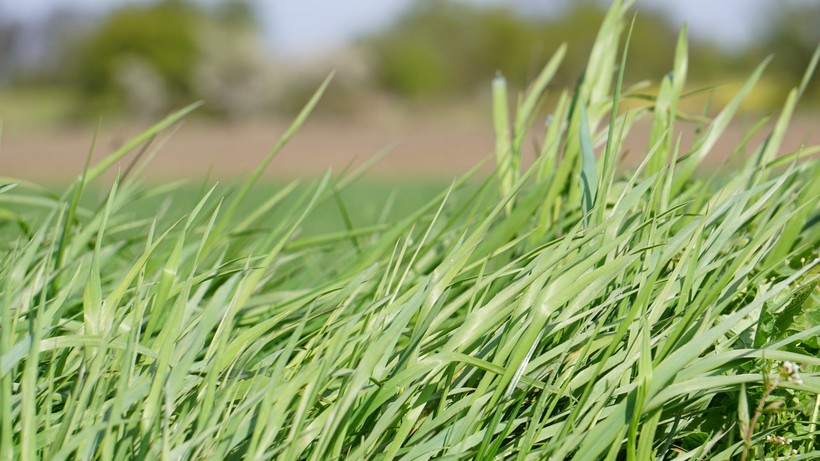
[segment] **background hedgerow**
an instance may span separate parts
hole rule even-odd
[[[497,169],[489,179],[460,178],[434,199],[397,217],[387,201],[382,212],[364,225],[349,218],[357,204],[343,198],[362,170],[335,177],[328,175],[308,189],[286,184],[252,207],[246,203],[263,171],[316,105],[326,81],[260,167],[241,183],[210,188],[187,210],[166,202],[156,208],[141,206],[141,201],[172,194],[172,187],[144,188],[137,179],[144,162],[124,169],[99,201],[85,197],[102,175],[131,151],[169,128],[195,107],[175,113],[86,170],[63,194],[55,196],[31,184],[9,182],[1,188],[3,253],[0,271],[0,459],[565,459],[813,459],[820,455],[817,426],[820,405],[818,283],[820,163],[809,159],[819,148],[782,153],[779,148],[794,107],[819,59],[816,52],[802,83],[791,92],[764,143],[737,147],[752,152],[739,171],[695,174],[766,67],[764,61],[733,100],[700,128],[691,148],[681,148],[678,126],[690,119],[678,109],[687,73],[687,33],[679,35],[674,65],[650,107],[621,111],[618,105],[633,94],[621,85],[629,47],[628,2],[616,2],[602,23],[583,78],[574,89],[561,94],[539,139],[537,161],[522,172],[521,157],[542,111],[539,101],[564,56],[562,46],[511,111],[503,76],[493,82]],[[653,120],[649,149],[635,174],[623,175],[618,167],[620,139],[641,117]],[[341,230],[303,232],[317,208],[335,206],[346,224]]]

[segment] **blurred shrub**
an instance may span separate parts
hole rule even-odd
[[[571,85],[582,75],[597,29],[606,14],[600,2],[582,0],[569,3],[564,11],[554,16],[538,15],[522,16],[504,7],[479,7],[452,0],[424,0],[417,2],[395,23],[363,40],[374,56],[374,70],[377,81],[384,89],[401,96],[414,98],[447,95],[459,96],[485,85],[498,70],[514,85],[522,86],[533,78],[562,42],[571,44],[568,54],[555,79],[556,84]],[[673,54],[678,32],[658,11],[642,10],[635,23],[629,52],[631,57],[626,72],[627,81],[650,79],[657,81],[672,68]],[[690,69],[694,78],[713,78],[727,62],[717,48],[707,43],[690,40]]]
[[[781,78],[789,81],[789,86],[793,86],[800,82],[813,53],[820,44],[820,2],[814,1],[804,1],[800,2],[790,2],[788,9],[781,5],[770,5],[767,14],[767,26],[759,36],[759,40],[752,54],[761,57],[768,54],[774,54],[773,70],[781,74]],[[816,71],[811,83],[807,87],[807,97],[811,98],[812,102],[820,103],[820,85],[816,83],[820,78]]]
[[[204,98],[207,110],[219,116],[238,118],[274,109],[288,111],[298,109],[327,71],[304,73],[293,66],[275,65],[262,43],[249,0],[206,2],[167,0],[119,8],[61,54],[70,57],[70,68],[61,72],[82,93],[82,112],[95,114],[103,110],[129,110],[132,115],[155,117],[171,107]],[[556,85],[572,86],[583,73],[589,52],[604,14],[601,0],[568,0],[557,14],[524,16],[502,6],[486,7],[455,0],[418,0],[392,24],[360,41],[367,57],[351,59],[355,64],[366,63],[367,75],[345,80],[346,73],[340,71],[330,96],[336,100],[322,105],[340,111],[357,105],[373,85],[404,98],[446,101],[485,91],[487,84],[498,70],[518,89],[533,79],[561,43],[570,43],[569,53],[554,80]],[[820,37],[820,3],[807,1],[790,8],[772,7],[768,28],[761,29],[754,49],[731,53],[705,41],[690,40],[690,85],[698,88],[698,81],[735,82],[734,75],[745,74],[769,52],[777,55],[772,69],[784,72],[772,80],[765,99],[777,99],[799,79]],[[626,75],[627,84],[646,79],[657,82],[671,69],[677,32],[658,11],[642,9],[635,20]],[[351,61],[342,53],[334,53],[330,60]],[[816,100],[820,100],[820,85],[810,85]],[[333,66],[342,70],[347,63],[337,62]],[[0,55],[6,48],[0,35]]]
[[[218,115],[236,119],[260,113],[270,108],[278,94],[278,75],[267,50],[264,48],[252,10],[248,3],[237,1],[219,3],[217,9],[209,14],[197,34],[200,53],[192,79],[193,89],[197,97],[206,101],[206,108]]]
[[[523,81],[528,74],[529,62],[536,41],[534,25],[520,19],[508,10],[499,8],[480,8],[454,2],[429,0],[418,2],[392,26],[366,39],[365,44],[374,53],[374,70],[377,81],[385,88],[401,96],[410,97],[458,95],[471,90],[477,85],[492,77],[496,70],[502,70],[510,79]]]
[[[441,95],[451,90],[455,83],[455,78],[451,64],[447,62],[447,55],[430,38],[415,39],[407,37],[396,37],[379,45],[380,53],[377,72],[378,78],[383,85],[393,91],[403,96],[414,97],[425,95]]]
[[[105,18],[97,30],[84,40],[78,48],[75,61],[74,80],[84,94],[98,106],[117,107],[147,97],[152,100],[145,108],[160,110],[172,102],[167,98],[173,98],[175,102],[192,98],[191,77],[199,57],[196,33],[201,16],[198,10],[181,1],[166,1],[150,5],[125,7],[115,11]]]
[[[154,117],[172,107],[200,99],[206,101],[206,111],[216,115],[236,118],[266,110],[274,99],[273,71],[269,56],[262,43],[250,3],[240,0],[220,2],[207,9],[195,3],[179,0],[167,0],[156,3],[123,7],[112,12],[76,47],[72,80],[85,96],[83,112],[96,113],[102,110],[129,110],[130,115]]]
[[[209,27],[211,33],[203,33],[201,40],[202,45],[201,58],[197,64],[196,71],[193,75],[193,88],[197,97],[206,101],[206,108],[213,113],[235,119],[262,112],[270,107],[276,95],[276,85],[274,72],[268,58],[253,35],[246,32],[234,32],[216,27]]]
[[[283,89],[278,93],[272,106],[279,115],[295,116],[299,112],[332,71],[334,75],[329,91],[324,93],[320,102],[312,113],[337,116],[359,115],[376,112],[383,101],[380,93],[373,90],[371,55],[360,47],[351,46],[344,49],[334,51],[330,54],[322,55],[291,61],[287,69],[279,74],[275,87]]]

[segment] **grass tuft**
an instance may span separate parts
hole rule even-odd
[[[820,402],[820,322],[818,288],[820,277],[820,162],[805,158],[818,148],[777,158],[789,119],[820,54],[816,54],[802,83],[790,95],[772,131],[741,170],[701,179],[696,173],[769,62],[757,68],[738,94],[682,153],[679,126],[702,117],[680,113],[688,63],[685,29],[680,36],[672,69],[650,108],[619,112],[626,49],[619,49],[631,1],[615,3],[602,24],[586,72],[573,91],[565,91],[549,114],[536,164],[521,172],[522,148],[542,113],[542,97],[566,50],[562,45],[515,108],[510,106],[503,76],[493,82],[497,170],[485,183],[465,175],[424,206],[413,206],[398,220],[389,200],[375,220],[363,220],[343,194],[361,171],[337,178],[329,174],[307,188],[294,183],[279,188],[257,206],[247,206],[252,186],[317,103],[327,80],[263,163],[243,185],[210,187],[193,205],[140,206],[146,198],[176,194],[167,187],[147,188],[138,182],[139,166],[116,181],[101,201],[89,197],[100,177],[130,151],[146,144],[194,108],[180,110],[86,170],[63,195],[48,194],[34,185],[5,181],[0,190],[2,246],[0,270],[0,459],[403,459],[763,459],[820,457],[817,427]],[[652,118],[649,150],[637,171],[626,175],[617,163],[621,137],[642,117]],[[342,216],[344,228],[304,230],[327,209]]]

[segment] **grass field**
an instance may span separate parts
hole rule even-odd
[[[313,236],[356,228],[388,225],[427,204],[450,184],[439,180],[398,180],[391,182],[375,179],[362,179],[351,183],[343,189],[317,203],[316,207],[299,226],[298,235]],[[150,216],[179,218],[195,207],[204,194],[215,185],[214,195],[229,198],[235,191],[237,182],[227,182],[182,180],[171,183],[141,182],[123,213],[136,218]],[[42,186],[34,183],[22,182],[1,199],[7,213],[5,225],[17,228],[22,222],[26,228],[39,228],[60,195],[67,188],[65,184],[47,184]],[[313,185],[310,179],[302,179],[289,182],[264,180],[250,191],[238,207],[238,214],[247,215],[284,189],[292,189],[293,196],[308,191]],[[96,209],[104,205],[110,189],[92,186],[84,191],[78,205],[85,214],[89,215]],[[268,221],[287,217],[283,210],[275,208],[265,215]],[[477,188],[475,184],[464,187]]]
[[[629,37],[628,3],[615,2],[598,34],[583,82],[562,94],[544,126],[539,102],[562,58],[563,47],[513,106],[502,76],[493,82],[496,167],[490,178],[466,175],[446,186],[361,183],[359,169],[306,184],[259,185],[262,174],[316,105],[326,81],[257,170],[234,184],[175,187],[140,183],[141,162],[104,188],[100,178],[130,152],[178,122],[195,107],[180,110],[84,170],[75,182],[56,194],[29,183],[6,182],[0,189],[0,232],[3,248],[0,280],[0,459],[406,459],[627,459],[817,459],[820,400],[820,298],[817,287],[820,276],[820,167],[814,146],[787,153],[781,148],[791,115],[820,54],[785,103],[764,143],[735,146],[753,152],[741,169],[693,174],[711,153],[767,64],[762,64],[717,116],[703,123],[690,149],[680,150],[676,126],[687,70],[686,33],[682,31],[673,67],[650,106],[630,111],[618,110],[628,91],[621,83]],[[620,139],[639,118],[650,119],[649,149],[637,170],[627,174],[619,167]],[[524,169],[521,159],[531,129],[544,130],[537,161]]]

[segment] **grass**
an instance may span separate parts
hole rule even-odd
[[[427,204],[449,185],[439,180],[406,180],[390,181],[366,177],[350,184],[330,199],[320,202],[312,213],[308,215],[298,231],[298,235],[304,237],[344,231],[351,226],[356,228],[386,225]],[[128,212],[135,216],[155,215],[159,212],[168,216],[181,216],[191,210],[214,184],[207,181],[190,181],[170,183],[149,182],[142,183],[129,201]],[[5,225],[13,227],[23,224],[28,230],[41,226],[41,221],[46,218],[45,210],[51,209],[55,201],[66,188],[65,184],[49,184],[43,185],[22,183],[1,199],[6,212]],[[248,215],[272,196],[284,189],[293,189],[291,193],[296,195],[309,191],[312,186],[309,181],[299,181],[292,184],[288,181],[267,179],[251,190],[239,209],[238,214]],[[104,184],[93,185],[84,191],[79,206],[86,212],[105,202],[109,191]],[[230,196],[234,184],[216,184],[215,194]],[[287,219],[287,214],[281,209],[271,209],[265,219]]]
[[[5,88],[0,90],[0,115],[5,120],[26,129],[45,128],[52,128],[71,120],[72,108],[75,102],[76,96],[66,89],[48,86],[44,87],[37,86],[35,87],[17,86],[12,89]]]
[[[483,182],[465,175],[425,204],[414,204],[405,216],[391,215],[389,204],[376,220],[362,221],[349,194],[360,172],[326,177],[309,187],[283,186],[249,207],[259,176],[316,105],[324,84],[261,166],[243,183],[204,189],[193,206],[140,206],[146,196],[167,196],[169,189],[140,186],[139,166],[96,201],[85,197],[100,176],[130,150],[176,123],[191,107],[172,115],[120,150],[88,167],[63,195],[51,196],[28,184],[2,186],[4,251],[0,274],[0,456],[4,459],[575,459],[815,459],[820,455],[817,426],[820,407],[818,281],[820,163],[809,158],[816,148],[783,154],[779,149],[789,118],[809,76],[790,95],[771,133],[739,171],[700,178],[693,176],[763,72],[764,64],[714,119],[704,125],[690,151],[679,153],[677,127],[687,67],[685,30],[676,51],[674,71],[665,77],[652,107],[621,112],[619,102],[630,95],[621,78],[627,54],[618,59],[620,39],[629,35],[624,16],[631,2],[615,2],[600,30],[585,77],[550,112],[536,164],[521,172],[522,140],[540,116],[539,104],[556,57],[512,110],[502,76],[493,83],[499,172]],[[651,148],[637,172],[625,176],[618,167],[619,140],[637,118],[652,118]],[[325,206],[340,214],[343,227],[304,232],[307,222]],[[36,211],[19,212],[21,204],[36,205]]]

